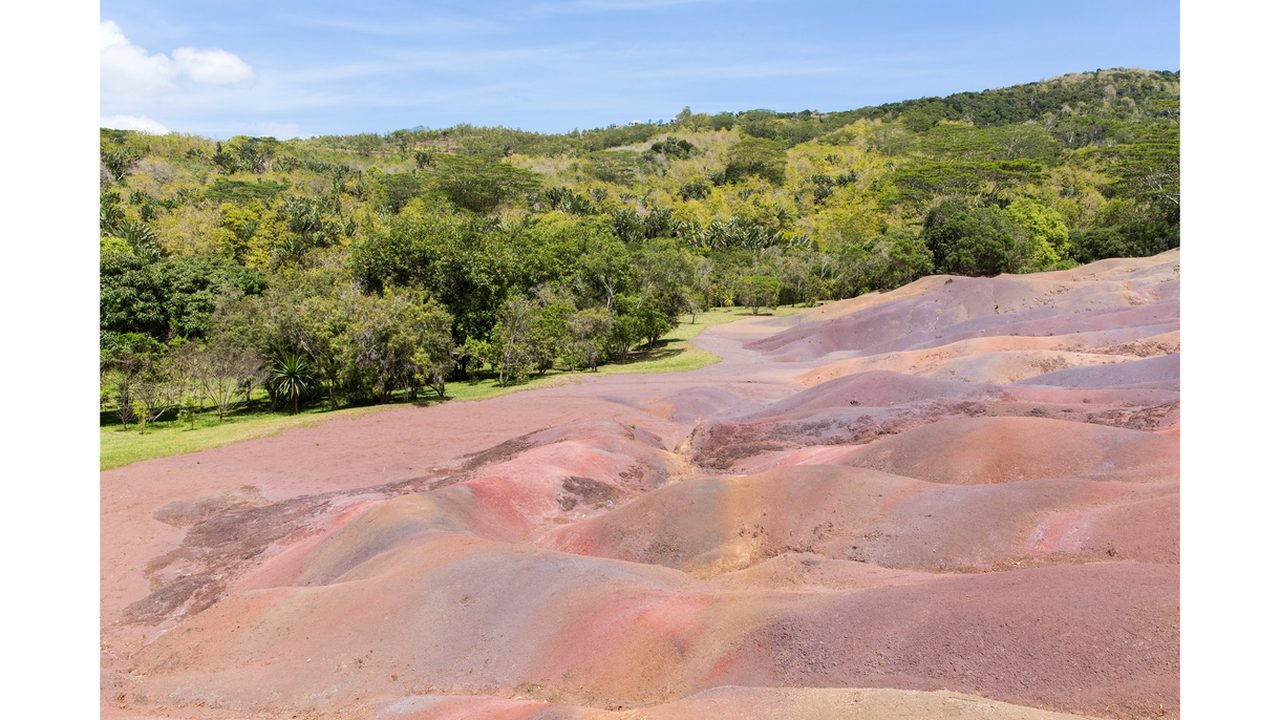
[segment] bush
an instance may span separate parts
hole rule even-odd
[[[679,193],[681,198],[686,201],[705,198],[711,193],[711,184],[704,180],[700,179],[696,179],[688,182],[681,186]]]

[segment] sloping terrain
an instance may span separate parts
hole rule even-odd
[[[928,277],[893,292],[839,302],[790,317],[753,319],[711,329],[696,341],[724,362],[686,374],[605,377],[478,402],[391,410],[213,450],[133,465],[102,473],[103,716],[125,718],[703,718],[1152,718],[1178,715],[1179,630],[1178,569],[1178,252],[1148,258],[1104,261],[1063,272],[991,278]]]

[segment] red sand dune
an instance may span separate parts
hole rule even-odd
[[[1178,715],[1178,261],[1177,251],[1151,258],[1110,260],[1063,272],[984,279],[929,277],[895,291],[842,301],[786,318],[755,318],[708,330],[697,342],[725,360],[690,373],[601,377],[480,402],[393,409],[200,453],[141,463],[102,473],[103,715],[116,718],[703,718],[1152,718]]]

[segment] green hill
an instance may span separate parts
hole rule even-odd
[[[1009,88],[917,99],[840,112],[752,110],[712,115],[685,110],[666,123],[643,123],[558,134],[468,126],[292,140],[240,137],[225,140],[101,131],[101,317],[104,409],[129,422],[217,404],[229,411],[261,386],[274,407],[377,402],[443,390],[447,382],[486,375],[507,385],[547,371],[592,368],[654,343],[680,315],[729,304],[757,309],[891,289],[929,273],[990,274],[1054,269],[1106,257],[1154,254],[1179,244],[1179,73],[1120,69],[1075,74]]]

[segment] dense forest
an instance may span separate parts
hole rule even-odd
[[[333,407],[446,394],[447,383],[488,376],[510,385],[552,369],[590,370],[654,343],[680,318],[728,304],[756,309],[885,291],[932,273],[983,275],[1062,268],[1103,258],[1154,254],[1179,245],[1179,73],[1102,69],[1004,89],[914,100],[843,112],[679,113],[673,120],[553,134],[468,126],[281,141],[266,137],[205,138],[102,130],[100,173],[101,408],[126,425],[213,409],[222,417],[263,392],[273,407],[293,410],[320,402]]]

